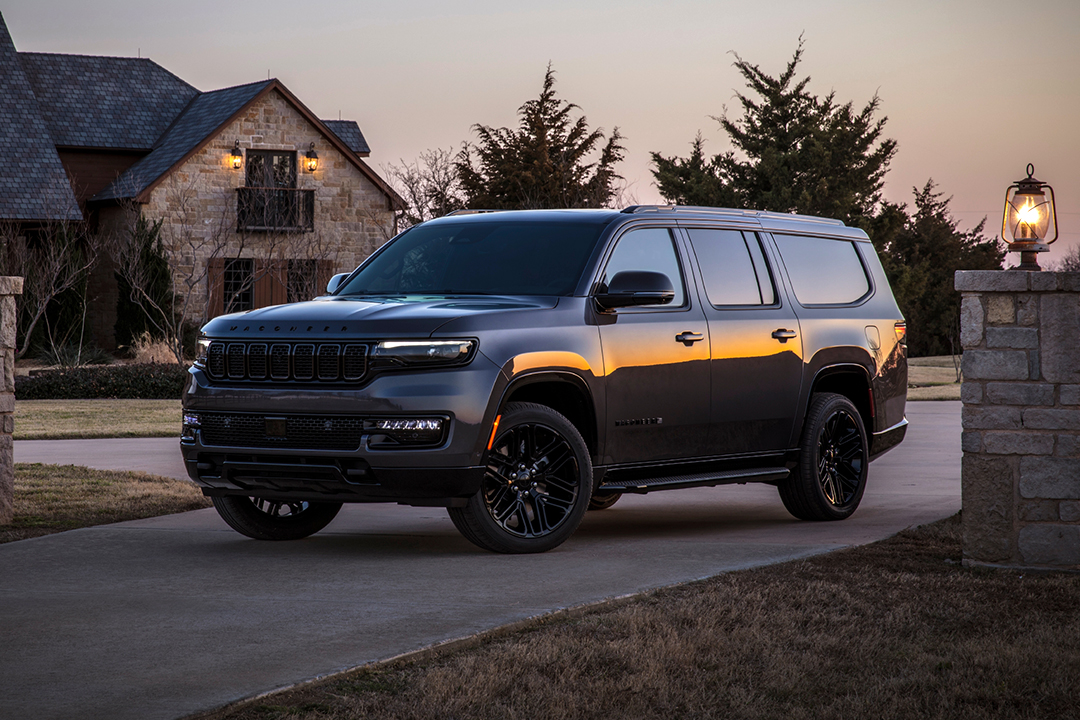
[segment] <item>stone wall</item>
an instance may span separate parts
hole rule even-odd
[[[333,261],[333,272],[350,271],[394,234],[394,215],[387,195],[276,90],[250,107],[155,187],[140,212],[150,220],[164,219],[162,235],[166,249],[175,259],[174,279],[179,293],[189,296],[187,317],[198,324],[205,320],[209,296],[207,261],[211,256],[267,260],[308,259]],[[241,148],[298,152],[297,188],[315,190],[314,231],[289,233],[238,232],[236,225],[237,189],[245,184],[245,170],[231,167],[231,154],[236,140]],[[94,325],[97,344],[109,348],[115,317],[116,292],[107,267],[92,278],[94,295],[103,302]],[[103,209],[99,215],[99,227],[114,230],[127,220],[123,208]],[[319,157],[318,169],[312,174],[302,168],[303,159],[312,142]]]
[[[963,461],[962,472],[964,564],[1080,570],[1080,273],[1008,271],[957,271],[954,286],[962,293],[961,340],[963,347]]]
[[[23,277],[0,277],[0,356],[2,360],[3,379],[0,388],[0,525],[12,522],[13,516],[14,475],[13,440],[15,398],[14,391],[14,358],[16,346],[16,327],[17,321],[15,296],[22,294]]]

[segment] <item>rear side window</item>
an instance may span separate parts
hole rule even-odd
[[[865,269],[851,241],[809,236],[776,234],[775,239],[789,276],[795,296],[802,305],[848,304],[857,301],[868,293],[870,286]]]
[[[689,229],[690,240],[701,269],[707,296],[713,306],[742,306],[771,305],[775,303],[775,290],[756,234],[730,230],[706,229]]]

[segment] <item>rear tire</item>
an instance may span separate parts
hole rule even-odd
[[[591,498],[588,507],[589,511],[605,510],[611,507],[622,497],[622,493],[596,493]]]
[[[840,520],[849,517],[859,505],[865,488],[869,464],[866,430],[857,409],[849,399],[841,395],[830,393],[819,393],[812,397],[801,439],[799,465],[790,477],[778,484],[779,493],[785,507],[794,517],[805,520]]]
[[[243,496],[211,497],[215,508],[224,521],[236,531],[248,537],[259,540],[295,540],[309,536],[326,527],[338,513],[343,503],[337,502],[305,502],[268,500]]]
[[[576,530],[589,504],[592,479],[592,466],[589,451],[576,427],[560,413],[546,406],[530,403],[510,403],[504,410],[498,431],[487,459],[487,468],[480,491],[461,508],[448,508],[449,517],[465,538],[482,548],[496,552],[517,554],[544,552],[560,545]]]

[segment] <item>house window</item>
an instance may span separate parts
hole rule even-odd
[[[238,189],[237,212],[237,231],[304,231],[313,229],[314,209],[314,189],[297,189],[297,152],[254,150],[248,150],[245,166],[245,187]]]
[[[229,259],[224,262],[223,278],[224,312],[239,312],[254,309],[253,291],[254,283],[254,261],[250,259]]]
[[[320,276],[318,269],[319,262],[314,259],[292,259],[288,261],[287,274],[287,299],[289,303],[309,300],[322,293],[325,288],[318,287]]]

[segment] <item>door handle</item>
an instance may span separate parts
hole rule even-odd
[[[797,332],[793,330],[783,329],[777,329],[771,333],[772,338],[779,340],[782,343],[786,343],[787,340],[795,338],[797,336]]]
[[[675,339],[679,342],[681,342],[688,346],[695,342],[703,340],[704,336],[700,333],[686,331],[676,335]]]

